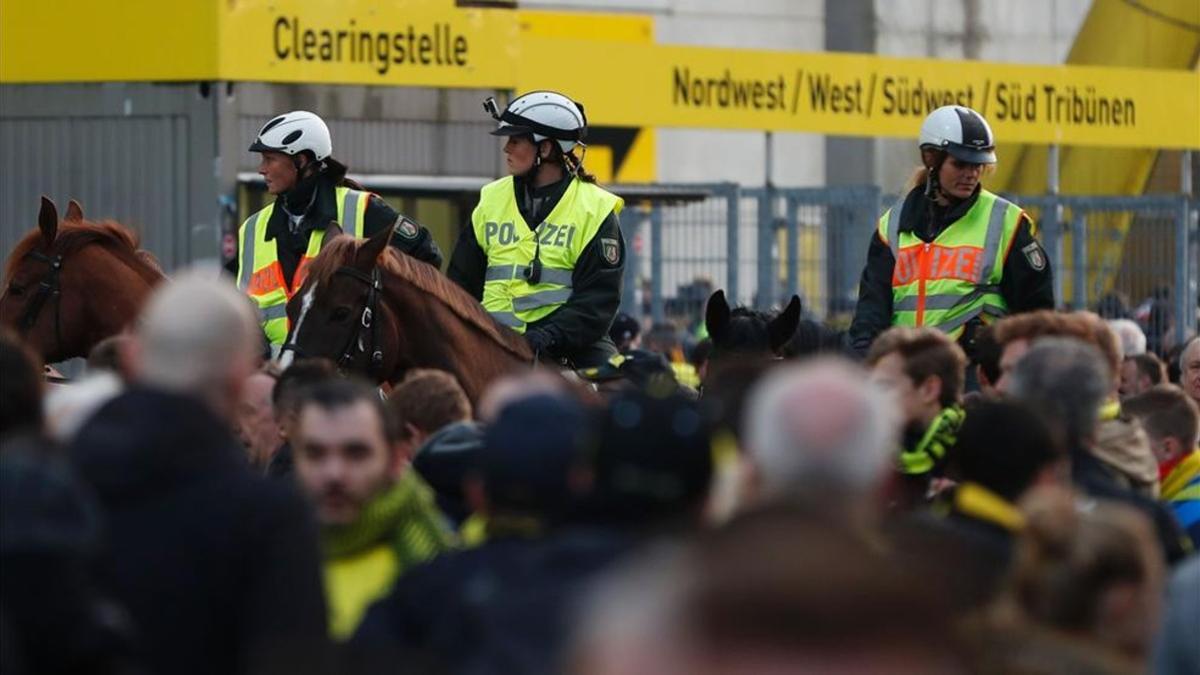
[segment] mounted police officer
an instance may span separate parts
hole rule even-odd
[[[979,178],[996,163],[994,135],[984,118],[971,108],[946,105],[932,112],[922,123],[919,141],[923,166],[914,175],[909,192],[879,218],[860,283],[859,300],[849,334],[850,348],[864,355],[877,335],[892,325],[934,327],[956,339],[970,356],[977,328],[1009,314],[1054,307],[1052,276],[1048,258],[1035,237],[1033,221],[1020,207],[982,188]]]
[[[607,334],[619,304],[624,261],[624,244],[617,219],[624,201],[596,185],[595,178],[584,170],[581,153],[587,127],[583,107],[560,93],[541,90],[516,97],[501,114],[491,98],[484,106],[499,123],[493,135],[504,136],[508,176],[484,186],[469,229],[462,232],[450,261],[447,275],[482,302],[487,311],[499,322],[523,334],[539,358],[561,360],[578,369],[604,364],[617,351]]]
[[[391,245],[418,259],[440,267],[442,255],[426,228],[397,213],[379,196],[364,190],[346,177],[347,166],[331,157],[332,139],[324,120],[309,111],[293,111],[274,118],[265,124],[248,150],[263,155],[258,170],[265,180],[268,193],[276,198],[264,208],[248,218],[238,230],[237,286],[257,301],[261,310],[263,329],[272,345],[281,345],[288,334],[286,302],[303,284],[308,264],[319,252],[329,223],[337,223],[346,233],[356,237],[368,237],[384,228],[395,228]]]

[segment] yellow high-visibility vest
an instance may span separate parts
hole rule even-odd
[[[281,345],[286,338],[289,328],[286,312],[286,303],[302,285],[307,275],[307,267],[319,252],[325,235],[324,230],[311,232],[306,250],[295,272],[290,287],[286,282],[278,258],[276,240],[266,240],[266,230],[276,203],[272,202],[248,218],[239,229],[240,248],[238,263],[237,286],[257,302],[260,310],[263,329],[272,344]],[[334,190],[337,206],[337,221],[346,233],[358,238],[362,238],[366,209],[371,193],[339,187]]]
[[[943,229],[932,242],[925,242],[911,231],[900,232],[902,200],[883,214],[878,223],[877,235],[890,247],[895,259],[892,282],[893,296],[892,325],[934,327],[956,339],[961,334],[966,323],[977,316],[988,322],[1008,314],[1008,305],[1000,293],[1000,284],[1006,259],[1023,213],[1019,206],[982,189],[975,204],[958,220]]]
[[[518,208],[512,176],[489,183],[481,191],[480,201],[472,215],[474,237],[488,258],[482,305],[496,320],[520,333],[524,332],[527,324],[547,316],[565,303],[571,295],[573,274],[576,263],[585,248],[595,237],[610,212],[620,212],[624,203],[622,199],[593,184],[575,178],[545,220],[534,228],[526,223]],[[540,281],[532,285],[525,276],[536,255],[542,266]]]

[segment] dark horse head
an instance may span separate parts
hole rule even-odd
[[[790,302],[781,312],[774,314],[743,307],[730,309],[723,290],[718,290],[709,298],[706,309],[706,327],[713,344],[713,360],[730,356],[761,357],[773,357],[781,355],[781,351],[796,330],[801,315],[801,302],[798,296],[793,296]]]
[[[439,368],[456,376],[473,402],[492,379],[513,371],[533,358],[523,338],[495,322],[476,300],[432,266],[404,255],[388,245],[392,231],[389,227],[364,241],[345,236],[336,224],[327,229],[321,252],[310,266],[306,280],[287,305],[291,329],[280,360],[286,366],[295,357],[326,357],[338,363],[340,369],[365,375],[379,383],[400,381],[408,370],[415,368]]]
[[[60,220],[54,202],[42,196],[37,229],[29,233],[14,247],[6,266],[3,291],[0,295],[0,323],[13,329],[48,363],[87,355],[93,346],[105,338],[121,331],[136,317],[152,288],[164,278],[152,256],[140,250],[137,235],[115,221],[91,222],[84,219],[81,206],[71,199],[65,218]]]

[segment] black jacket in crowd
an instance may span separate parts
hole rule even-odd
[[[306,673],[322,671],[328,664],[327,626],[315,521],[302,497],[288,483],[253,475],[240,444],[208,406],[189,396],[135,387],[106,404],[83,426],[69,452],[83,479],[93,488],[107,522],[106,549],[100,554],[99,584],[130,613],[149,670],[161,673]]]
[[[65,463],[56,460],[50,443],[33,436],[0,441],[0,671],[6,675],[76,673],[144,673],[136,662],[133,634],[121,608],[100,593],[94,583],[93,567],[104,529],[99,509]]]
[[[558,673],[568,670],[565,658],[570,628],[590,583],[633,549],[636,540],[615,529],[573,525],[543,537],[499,536],[476,548],[448,553],[406,573],[385,598],[372,605],[348,647],[352,673],[382,672],[395,663],[421,664],[412,671],[481,674]]]
[[[337,218],[336,184],[323,173],[300,180],[294,189],[277,197],[273,211],[267,225],[266,239],[276,241],[277,255],[286,280],[290,285],[300,261],[308,246],[310,235],[313,231],[322,231]],[[396,228],[390,245],[411,256],[440,268],[443,258],[439,248],[426,228],[415,223],[413,228],[400,228],[400,215],[379,196],[371,193],[364,216],[363,237],[369,237],[385,228]],[[289,212],[303,216],[295,230],[290,225]],[[235,256],[228,266],[235,275],[239,257]],[[349,229],[349,224],[342,224],[344,229]],[[239,250],[242,244],[239,238],[238,244]]]
[[[1004,264],[1000,292],[1012,314],[1054,307],[1052,270],[1048,258],[1032,235],[1032,222],[1027,218],[1022,218]],[[849,346],[856,354],[865,355],[875,338],[892,325],[893,290],[892,283],[895,258],[888,244],[876,234],[871,239],[867,262],[860,281],[858,302],[849,333]],[[909,192],[903,203],[901,216],[901,232],[914,232],[922,241],[931,242],[948,226],[966,214],[979,198],[979,187],[969,199],[943,207],[925,197],[922,185]],[[978,324],[978,320],[969,323],[960,340],[968,355],[972,355],[971,343]],[[1040,253],[1040,267],[1035,267],[1026,251],[1032,246]]]
[[[605,338],[619,306],[625,259],[625,245],[615,210],[608,215],[594,238],[587,244],[576,263],[572,279],[572,294],[565,304],[549,315],[527,326],[527,333],[538,331],[545,333],[551,345],[549,352],[552,357],[576,359],[579,353]],[[482,300],[488,260],[474,233],[470,223],[461,233],[450,260],[446,274],[476,298]],[[526,223],[540,224],[550,213],[568,188],[573,177],[569,175],[559,182],[539,188],[530,188],[522,177],[514,177],[514,188],[520,212]],[[617,261],[611,262],[604,257],[601,239],[616,239],[618,243]]]

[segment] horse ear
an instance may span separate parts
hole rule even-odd
[[[55,204],[47,197],[43,195],[41,198],[41,205],[38,218],[38,225],[42,235],[43,241],[46,246],[50,246],[56,238],[57,232],[57,228],[59,220]]]
[[[785,309],[775,318],[768,323],[768,332],[770,347],[773,352],[778,353],[783,346],[790,340],[797,328],[800,318],[802,306],[800,298],[795,294]]]
[[[381,230],[366,240],[359,249],[355,258],[355,267],[362,271],[369,271],[374,267],[379,256],[383,254],[390,241],[393,231],[391,227],[381,229]]]
[[[728,329],[730,318],[730,309],[723,290],[717,290],[710,297],[707,303],[705,321],[708,333],[714,344],[723,342]]]
[[[83,212],[80,203],[74,199],[70,199],[67,211],[64,220],[78,222],[83,221]]]
[[[335,238],[344,234],[344,231],[338,223],[332,221],[325,227],[324,236],[320,248],[321,251],[332,242]]]

